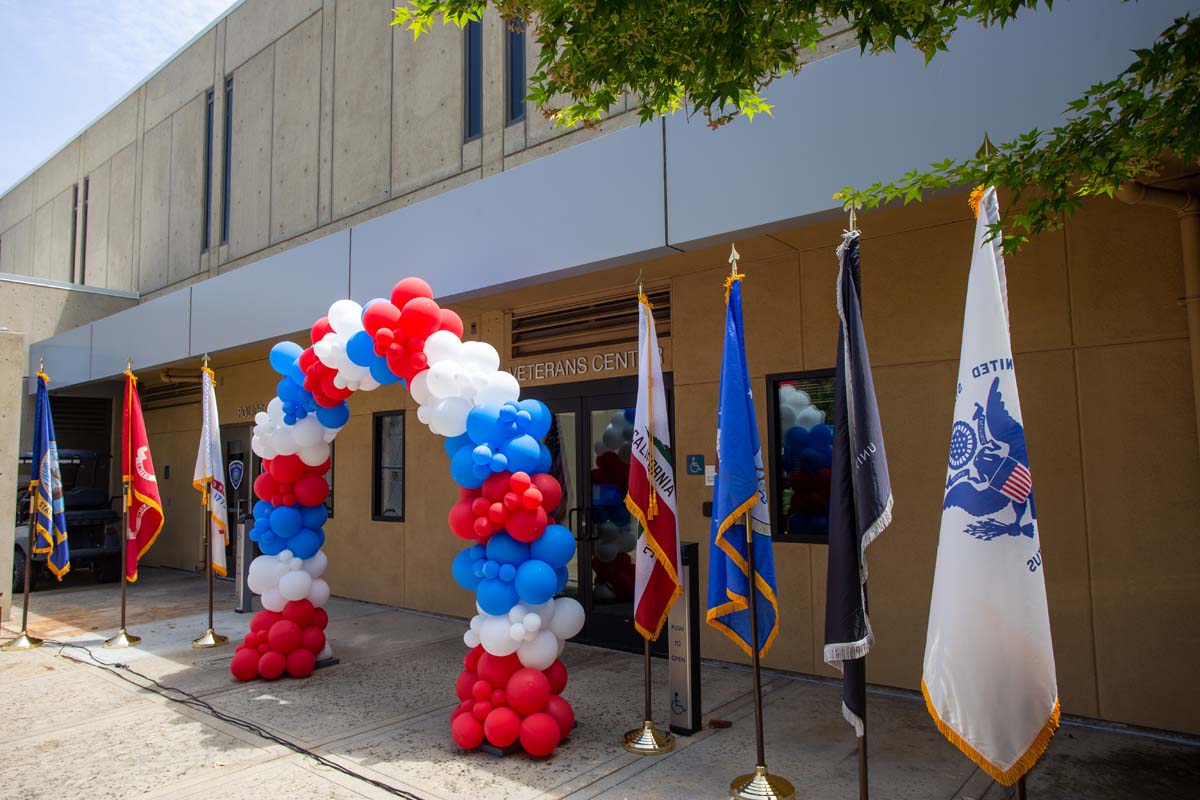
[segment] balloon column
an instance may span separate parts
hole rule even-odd
[[[826,412],[814,405],[808,393],[790,384],[780,386],[779,405],[780,430],[784,432],[781,464],[784,490],[783,502],[787,517],[787,531],[792,534],[828,534],[828,510],[830,494],[833,428],[825,423]]]
[[[263,553],[250,564],[248,582],[263,604],[230,666],[238,680],[309,675],[318,657],[332,655],[324,633],[330,589],[323,577],[328,561],[323,551],[330,444],[349,419],[349,395],[404,381],[419,406],[417,419],[445,438],[451,476],[460,487],[459,501],[449,510],[450,531],[471,543],[452,562],[453,579],[476,595],[477,612],[463,638],[469,649],[456,688],[460,703],[451,716],[451,733],[456,744],[471,750],[486,741],[503,748],[517,744],[534,756],[548,755],[575,725],[572,708],[560,695],[568,676],[558,655],[583,626],[584,609],[572,598],[554,596],[565,588],[576,542],[570,530],[551,522],[550,514],[562,501],[563,489],[548,472],[552,457],[542,441],[553,423],[550,411],[539,401],[521,398],[517,379],[500,369],[500,356],[490,344],[462,340],[463,324],[455,312],[439,307],[425,281],[409,277],[397,283],[389,299],[375,299],[364,305],[339,299],[312,328],[309,348],[282,341],[271,350],[270,365],[280,376],[276,397],[257,415],[251,449],[263,459],[263,471],[253,483],[257,498],[250,535]]]

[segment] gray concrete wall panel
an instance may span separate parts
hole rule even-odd
[[[409,31],[397,29],[394,35],[392,142],[392,194],[398,196],[462,172],[463,107],[463,33],[455,26],[438,26],[415,43]]]
[[[333,301],[347,296],[349,285],[350,231],[343,230],[201,283],[192,286],[191,355],[213,352],[244,343],[277,337],[309,328],[315,320],[324,315]]]
[[[84,203],[84,186],[80,186],[80,235],[83,239],[80,244],[81,260],[80,270],[82,282],[89,286],[108,287],[107,266],[111,162],[105,162],[87,177],[86,207]]]
[[[66,145],[37,170],[34,176],[35,186],[35,205],[39,208],[57,196],[77,180],[80,166],[80,141],[77,137]]]
[[[89,127],[83,134],[83,172],[92,172],[118,152],[135,140],[137,136],[138,92],[134,92]]]
[[[119,375],[126,367],[126,358],[131,356],[135,370],[164,363],[186,357],[189,351],[188,344],[191,287],[187,287],[91,323],[93,330],[90,379],[94,380]]]
[[[69,283],[73,280],[73,257],[72,246],[75,242],[73,224],[76,220],[73,216],[73,207],[77,199],[72,189],[68,188],[58,194],[52,203],[53,213],[51,240],[51,252],[48,278]]]
[[[212,85],[216,32],[214,27],[162,67],[160,71],[149,79],[145,86],[145,127],[150,128],[157,125],[200,93]]]
[[[762,231],[840,206],[831,195],[847,184],[858,185],[901,177],[904,172],[949,157],[973,157],[987,132],[996,143],[1032,128],[1056,125],[1066,104],[1096,80],[1116,75],[1131,62],[1130,48],[1147,46],[1164,27],[1195,4],[1184,0],[1131,4],[1104,2],[1064,4],[1049,12],[1025,15],[1002,29],[965,25],[954,37],[950,52],[938,55],[926,68],[922,55],[908,48],[882,57],[859,57],[855,49],[807,65],[799,76],[779,80],[768,95],[775,106],[774,117],[750,123],[742,119],[713,132],[700,120],[677,115],[667,120],[667,194],[671,245],[686,248],[702,246],[732,231]]]
[[[142,176],[139,255],[139,274],[136,289],[143,293],[161,289],[169,283],[168,261],[170,184],[171,180],[172,121],[167,119],[146,133],[142,145]]]
[[[322,16],[316,13],[288,33],[275,45],[274,84],[274,110],[271,177],[271,244],[286,239],[317,227],[317,194],[321,92],[321,48]]]
[[[32,275],[32,253],[34,222],[34,217],[30,214],[3,233],[0,237],[0,272],[21,275]]]
[[[233,121],[230,231],[228,257],[233,260],[267,246],[269,238],[271,149],[274,67],[274,49],[270,48],[256,55],[234,73],[233,92]]]
[[[43,358],[47,372],[51,375],[55,386],[60,387],[89,381],[91,377],[91,355],[92,325],[88,324],[29,345],[30,363],[28,389],[31,393],[36,391],[36,374],[39,358]]]
[[[34,209],[34,180],[32,175],[14,186],[0,198],[0,235],[24,219],[33,215]]]
[[[386,200],[390,194],[392,35],[388,22],[392,17],[389,0],[339,0],[336,9],[332,186],[333,190],[333,218],[338,219]]]
[[[168,257],[169,261],[168,278],[171,285],[198,273],[202,246],[204,155],[206,98],[203,94],[196,97],[171,117],[172,135]]]
[[[462,298],[504,286],[515,286],[667,252],[664,224],[662,124],[622,129],[581,147],[568,149],[359,224],[353,231],[351,297],[361,302],[388,294],[396,281],[408,274],[424,275],[440,298]]]
[[[109,163],[109,182],[108,205],[106,283],[107,288],[125,291],[133,291],[135,180],[135,164],[136,144],[130,144],[115,155]]]
[[[51,272],[53,237],[53,202],[48,202],[37,209],[34,219],[34,232],[32,269],[30,273],[33,277],[50,278]]]
[[[334,0],[324,0],[322,12],[322,30],[321,47],[322,51],[318,180],[318,225],[328,224],[332,218],[332,172],[334,103],[333,90],[336,5]]]
[[[224,59],[224,72],[229,73],[276,40],[322,7],[322,0],[259,0],[242,4],[229,13],[224,22],[226,33]]]

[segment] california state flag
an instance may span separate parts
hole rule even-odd
[[[127,519],[126,578],[130,581],[137,581],[139,559],[155,541],[163,526],[164,518],[139,397],[136,388],[137,379],[130,370],[124,372],[126,379],[123,418],[123,478],[126,487]]]
[[[639,378],[626,506],[639,524],[634,592],[635,628],[647,639],[656,640],[675,600],[682,591],[679,579],[680,550],[676,513],[676,491],[660,356],[650,302],[644,294],[639,294]]]
[[[1046,748],[1058,724],[1060,711],[1032,479],[1010,341],[1005,271],[998,239],[988,242],[989,228],[1000,220],[995,188],[988,188],[979,202],[970,272],[935,575],[924,659],[922,690],[937,727],[959,749],[998,782],[1010,786],[1031,769]]]
[[[202,400],[203,418],[201,435],[194,474],[193,486],[202,493],[201,504],[207,501],[209,516],[209,534],[210,564],[215,574],[223,576],[227,574],[225,548],[228,543],[227,524],[227,506],[218,410],[215,396],[214,373],[210,368],[202,367]]]

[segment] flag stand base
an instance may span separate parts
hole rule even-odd
[[[114,636],[104,641],[103,647],[110,649],[125,648],[135,646],[141,642],[141,637],[134,635],[128,633],[125,628],[121,628]]]
[[[736,778],[730,783],[730,792],[731,800],[795,800],[795,789],[789,781],[781,777],[769,774],[764,766],[757,766],[755,773],[743,775]]]
[[[628,752],[640,755],[659,755],[671,752],[675,746],[675,738],[671,732],[657,730],[651,720],[645,720],[641,728],[628,731],[622,738],[622,746]]]
[[[222,646],[228,642],[228,637],[216,633],[210,626],[202,636],[192,641],[192,647],[196,649],[210,648]]]
[[[22,630],[16,638],[9,642],[3,645],[1,649],[6,652],[31,650],[42,646],[43,640],[29,635],[26,630]]]

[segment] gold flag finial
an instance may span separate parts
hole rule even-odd
[[[742,280],[745,276],[738,271],[738,264],[740,257],[735,244],[731,242],[731,252],[728,260],[731,266],[730,274],[725,283],[725,300],[728,305],[730,291],[733,283]]]

